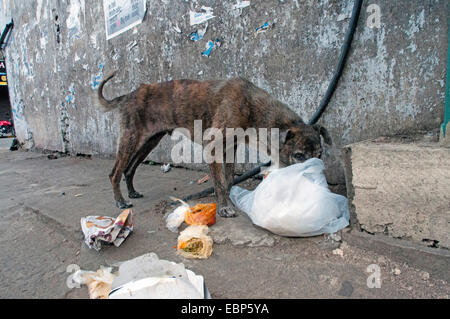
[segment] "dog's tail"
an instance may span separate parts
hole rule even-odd
[[[101,108],[106,112],[110,111],[117,107],[119,105],[116,103],[114,103],[105,99],[102,92],[104,86],[109,80],[115,76],[117,71],[114,71],[105,78],[100,84],[98,90],[98,99],[100,103]]]

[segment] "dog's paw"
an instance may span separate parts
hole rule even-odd
[[[133,205],[134,204],[125,202],[117,201],[116,204],[117,207],[121,209],[125,209],[133,207]]]
[[[219,215],[224,218],[229,218],[236,217],[237,215],[237,214],[234,207],[230,206],[226,206],[219,209]]]
[[[136,191],[132,191],[134,192],[130,192],[128,195],[129,198],[140,198],[144,196],[140,193]]]

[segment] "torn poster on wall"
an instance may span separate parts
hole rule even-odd
[[[7,86],[7,75],[6,70],[5,61],[6,60],[2,59],[0,61],[0,86]]]
[[[146,0],[103,0],[103,5],[105,17],[106,36],[108,40],[130,29],[139,24],[143,21],[146,11]]]

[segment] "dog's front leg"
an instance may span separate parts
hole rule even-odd
[[[211,173],[214,183],[214,187],[216,196],[218,203],[218,214],[222,217],[228,218],[237,216],[234,206],[229,197],[231,188],[233,184],[234,167],[234,163],[216,163],[214,162],[209,165]]]

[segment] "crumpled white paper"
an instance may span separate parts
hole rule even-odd
[[[112,243],[117,247],[120,246],[125,239],[133,231],[134,221],[132,210],[130,209],[125,210],[116,218],[105,216],[89,216],[81,218],[81,227],[85,238],[85,242],[89,248],[93,248],[98,251],[101,249],[101,242]]]

